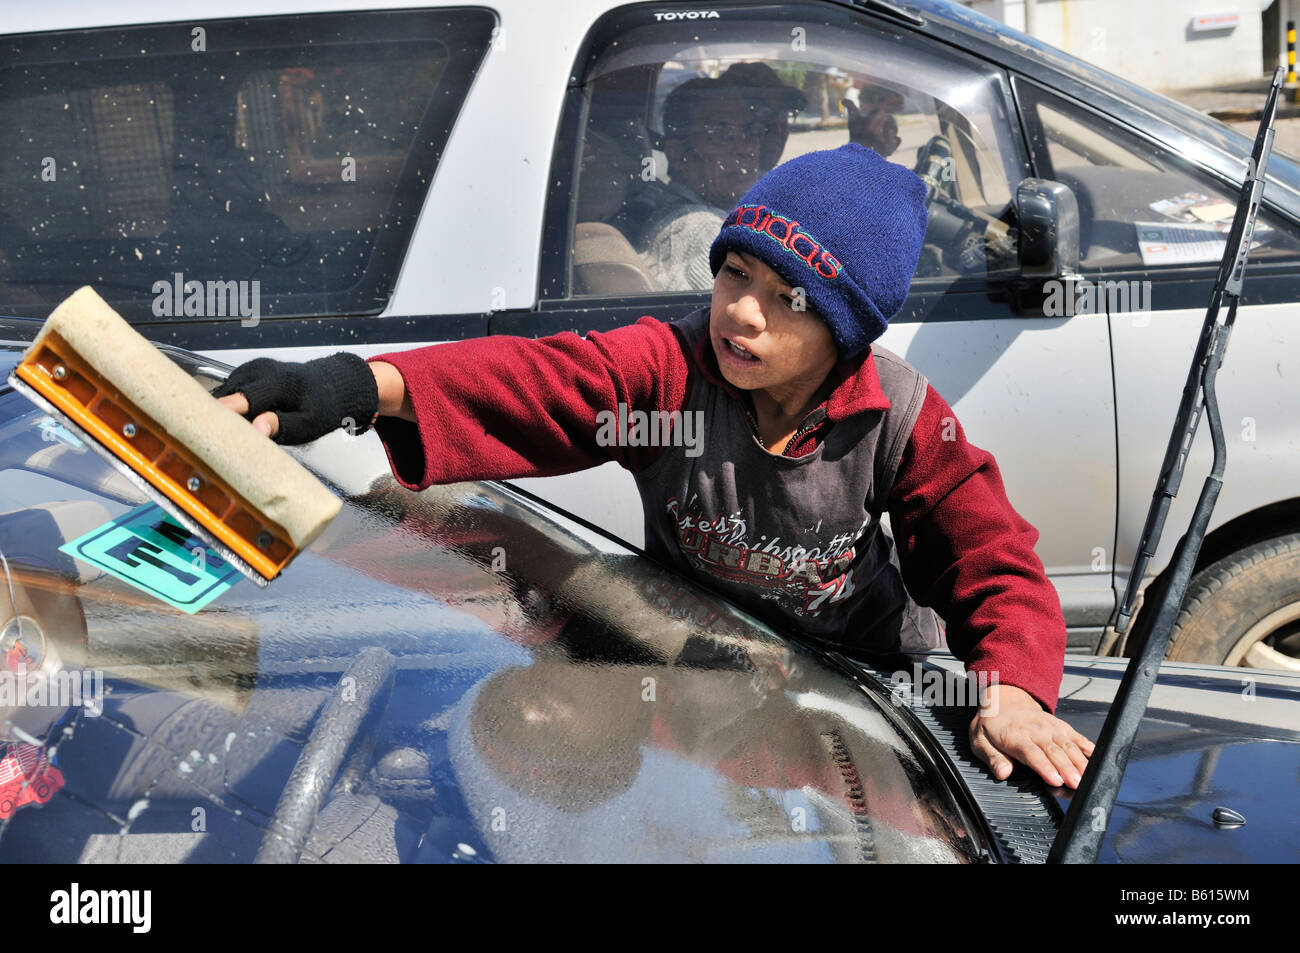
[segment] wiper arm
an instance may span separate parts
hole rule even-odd
[[[1107,828],[1131,750],[1183,602],[1220,488],[1226,461],[1226,450],[1215,391],[1215,380],[1234,324],[1274,135],[1274,123],[1284,70],[1278,67],[1273,78],[1224,253],[1138,549],[1115,626],[1122,635],[1130,623],[1136,591],[1157,548],[1168,512],[1178,490],[1204,406],[1213,442],[1213,466],[1204,483],[1188,528],[1176,547],[1166,587],[1148,633],[1129,662],[1092,755],[1047,859],[1049,863],[1094,863]],[[1218,319],[1224,297],[1230,299],[1226,318],[1221,324]]]

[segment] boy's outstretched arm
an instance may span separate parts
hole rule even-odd
[[[1000,780],[1010,774],[1012,759],[1027,764],[1050,785],[1076,787],[1094,745],[1054,714],[1063,670],[1066,633],[1058,595],[1033,548],[1039,534],[1009,503],[993,455],[969,443],[951,408],[933,388],[928,386],[925,400],[902,457],[890,498],[891,521],[906,586],[919,604],[933,606],[945,620],[948,645],[970,672],[981,673],[992,686],[969,729],[973,748]]]
[[[397,418],[415,423],[416,419],[413,407],[403,379],[400,372],[393,364],[377,359],[368,362],[375,377],[379,401],[379,415]]]
[[[467,480],[557,475],[613,461],[635,470],[650,464],[664,449],[601,439],[601,418],[626,420],[632,410],[672,413],[684,404],[689,369],[675,333],[667,324],[645,317],[634,325],[583,337],[568,332],[539,339],[503,336],[480,338],[380,354],[363,363],[356,355],[340,354],[303,365],[259,359],[241,367],[213,395],[235,412],[246,417],[251,409],[242,388],[257,388],[258,407],[273,406],[284,412],[292,430],[291,443],[302,443],[354,421],[352,407],[372,381],[379,405],[374,428],[383,443],[395,478],[410,490]],[[277,438],[285,422],[275,410],[257,411],[251,423],[269,437]]]
[[[685,398],[688,368],[674,331],[666,324],[645,317],[634,325],[583,337],[568,332],[539,339],[495,336],[382,354],[369,359],[380,391],[380,416],[374,426],[387,451],[394,476],[410,490],[465,480],[547,476],[576,471],[613,460],[633,470],[646,465],[662,448],[603,445],[599,438],[601,412],[617,415],[619,406],[647,411],[680,409]]]

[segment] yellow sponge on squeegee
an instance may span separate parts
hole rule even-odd
[[[260,585],[272,578],[301,550],[310,544],[340,511],[341,500],[279,446],[209,394],[203,386],[134,329],[90,288],[84,286],[59,305],[43,326],[9,380],[22,391],[69,422],[92,441],[152,487],[156,499],[189,526]]]

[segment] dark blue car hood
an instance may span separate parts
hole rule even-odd
[[[1300,827],[1295,809],[1300,797],[1300,677],[1272,672],[1165,663],[1130,758],[1113,817],[1098,862],[1151,863],[1294,863],[1300,855]],[[1097,737],[1127,660],[1101,659],[1067,661],[1058,714],[1090,738]],[[1227,807],[1245,817],[1245,825],[1234,828],[1217,827],[1212,815],[1216,807]]]

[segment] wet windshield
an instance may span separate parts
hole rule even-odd
[[[350,861],[607,860],[969,861],[978,857],[980,834],[882,696],[873,698],[819,655],[780,637],[665,570],[495,484],[463,484],[412,493],[393,481],[378,441],[338,433],[294,453],[346,496],[340,517],[264,590],[242,579],[196,613],[187,613],[67,552],[68,546],[148,501],[136,487],[24,397],[0,393],[0,595],[7,694],[0,701],[0,861],[246,861],[254,859]],[[119,549],[125,562],[153,559],[147,549]],[[225,370],[204,374],[192,358],[186,365],[210,386]],[[15,692],[37,679],[45,695]]]

